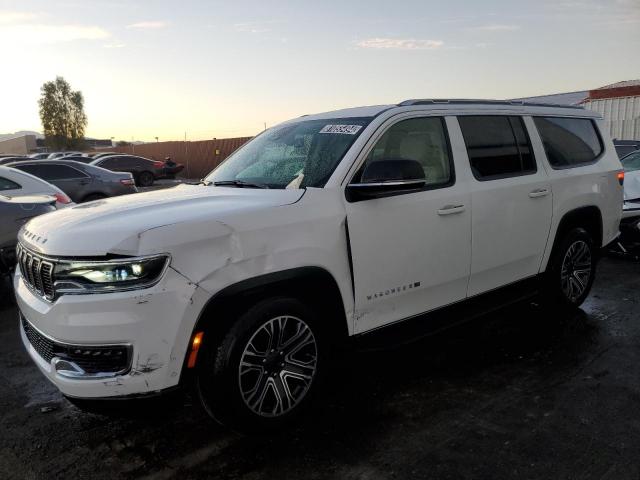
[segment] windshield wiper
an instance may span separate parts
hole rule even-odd
[[[215,186],[232,186],[244,188],[257,188],[268,189],[269,186],[262,184],[247,182],[240,180],[227,180],[223,181],[214,181],[213,184]]]

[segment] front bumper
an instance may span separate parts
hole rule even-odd
[[[18,268],[14,277],[16,296],[21,317],[20,328],[23,342],[28,352],[45,376],[59,388],[63,394],[78,398],[100,398],[146,394],[176,386],[179,381],[187,348],[197,316],[192,298],[198,287],[169,267],[160,282],[151,288],[127,292],[77,295],[63,295],[51,303],[34,294],[23,282]],[[117,359],[118,354],[127,357]]]

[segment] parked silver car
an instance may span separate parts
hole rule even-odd
[[[74,204],[67,194],[63,192],[60,188],[28,173],[17,169],[0,165],[0,195],[8,196],[41,195],[50,195],[56,198],[56,207],[60,209]]]
[[[32,195],[11,197],[0,195],[0,274],[6,273],[15,266],[15,249],[17,242],[17,235],[23,224],[33,217],[56,210],[56,198],[48,195]]]
[[[18,162],[7,165],[38,177],[60,188],[76,203],[84,202],[109,197],[138,192],[131,174],[114,172],[95,166],[71,160],[36,160]]]

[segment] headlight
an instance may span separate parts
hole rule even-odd
[[[110,292],[146,288],[152,286],[160,280],[169,261],[169,255],[156,255],[152,256],[103,261],[60,261],[56,263],[54,269],[55,289],[56,293],[79,293]]]

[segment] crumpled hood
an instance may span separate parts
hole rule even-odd
[[[57,256],[100,256],[108,253],[123,254],[139,254],[139,240],[144,232],[172,224],[177,228],[188,228],[195,223],[206,223],[212,228],[218,226],[223,228],[228,217],[241,211],[266,209],[294,203],[304,194],[304,190],[274,190],[214,187],[201,185],[181,185],[175,188],[115,197],[82,204],[37,217],[26,224],[19,234],[19,239],[29,247],[45,254]]]

